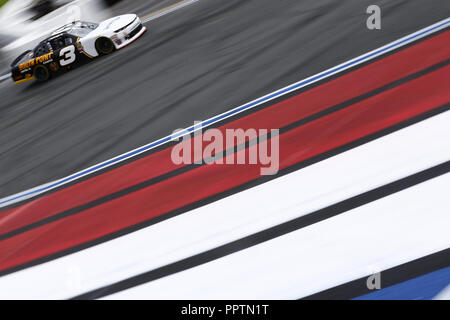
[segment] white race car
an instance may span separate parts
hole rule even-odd
[[[139,38],[146,30],[138,16],[134,14],[126,14],[109,19],[98,24],[88,22],[76,21],[60,28],[51,33],[51,36],[40,42],[34,50],[29,50],[23,53],[11,64],[12,72],[12,77],[15,83],[19,83],[34,79],[41,81],[46,81],[53,75],[69,70],[77,63],[81,62],[85,57],[94,58],[100,55],[106,55],[111,53],[115,50],[121,49]]]
[[[96,57],[100,54],[105,54],[109,53],[114,49],[120,49],[126,46],[141,36],[146,30],[138,16],[134,14],[128,14],[115,17],[102,22],[98,25],[93,23],[77,22],[68,28],[72,31],[65,31],[69,33],[72,32],[78,33],[80,38],[79,42],[83,48],[84,52],[92,57]],[[54,32],[55,33],[64,31],[64,27]],[[111,47],[111,41],[107,40],[112,40],[114,48]]]

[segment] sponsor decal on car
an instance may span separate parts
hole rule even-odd
[[[117,35],[113,35],[112,37],[111,35],[111,40],[113,40],[117,45],[121,45],[122,42]]]
[[[34,66],[35,64],[35,59],[31,59],[33,60],[30,60],[19,65],[19,70],[22,71],[26,69],[28,69]]]
[[[36,64],[43,63],[51,59],[53,52],[50,52],[50,53],[40,56],[34,59],[32,59],[19,65],[19,70],[22,71],[26,69],[29,69],[35,66]]]

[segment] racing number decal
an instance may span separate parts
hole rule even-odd
[[[60,64],[61,66],[65,66],[70,64],[74,62],[76,59],[75,51],[75,47],[73,44],[72,46],[66,47],[62,49],[61,49],[60,53],[61,61],[60,59]]]

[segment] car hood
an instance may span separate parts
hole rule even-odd
[[[122,28],[128,25],[134,21],[137,17],[137,15],[133,14],[127,14],[125,15],[121,15],[107,20],[100,23],[98,30],[112,30],[114,31]]]

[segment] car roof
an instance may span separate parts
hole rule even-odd
[[[50,38],[51,38],[54,36],[60,35],[66,33],[70,33],[71,30],[75,28],[77,22],[81,22],[79,21],[74,21],[73,23],[67,24],[57,29],[52,32]]]
[[[63,35],[71,35],[67,32],[61,32],[57,33],[53,33],[45,39],[41,40],[35,48],[39,47],[43,44],[48,42],[59,37]]]
[[[77,20],[63,26],[55,30],[51,33],[51,36],[55,36],[63,34],[69,34],[76,35],[80,32],[79,31],[88,29],[93,30],[91,27],[93,26],[97,27],[99,25],[96,23],[90,22]]]
[[[44,44],[52,40],[64,35],[69,35],[75,37],[81,37],[84,35],[80,35],[80,30],[90,29],[85,26],[87,25],[91,25],[98,26],[98,24],[90,22],[82,21],[77,20],[63,26],[55,30],[47,37],[39,42],[39,43],[35,48],[35,49]]]
[[[50,41],[59,37],[63,35],[66,35],[71,33],[65,32],[61,32],[59,33],[53,34],[49,37],[44,40],[45,41]]]

